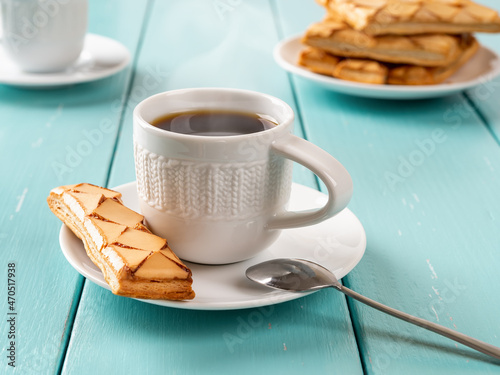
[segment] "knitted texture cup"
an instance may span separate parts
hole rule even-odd
[[[147,224],[153,232],[166,238],[173,249],[184,260],[207,264],[224,264],[248,259],[269,246],[278,238],[281,229],[290,228],[314,224],[333,216],[347,205],[352,193],[352,184],[349,174],[332,156],[310,143],[293,135],[293,112],[287,104],[276,98],[264,94],[243,90],[208,88],[171,91],[155,95],[141,102],[134,110],[134,153],[138,193],[141,209]],[[278,125],[271,129],[249,134],[225,136],[206,136],[182,134],[160,129],[150,124],[165,114],[201,109],[226,110],[264,114],[276,120]],[[324,182],[329,191],[329,200],[325,207],[309,212],[288,212],[286,208],[290,195],[292,180],[292,159],[313,170]]]

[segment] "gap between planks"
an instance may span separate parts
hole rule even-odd
[[[122,104],[122,109],[118,121],[118,125],[117,129],[111,157],[109,163],[104,186],[108,187],[111,172],[114,161],[126,110],[126,103],[128,102],[134,81],[136,68],[142,47],[148,24],[154,4],[154,0],[148,0],[144,13],[142,26],[140,32],[129,76],[125,85],[125,93]],[[56,374],[61,375],[64,368],[67,353],[71,339],[76,316],[80,305],[81,299],[86,282],[86,280],[83,276],[79,276],[82,280],[77,285],[75,293],[75,297],[65,326],[65,330],[63,334],[62,349],[58,359]]]

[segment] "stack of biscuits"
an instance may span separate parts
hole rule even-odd
[[[301,41],[307,46],[300,54],[298,63],[314,72],[345,80],[375,84],[420,85],[438,84],[446,80],[470,59],[479,50],[479,45],[472,32],[500,32],[500,18],[497,11],[468,0],[316,0],[328,10],[324,20],[309,27]]]

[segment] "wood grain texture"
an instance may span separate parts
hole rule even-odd
[[[175,373],[179,374],[230,373],[252,374],[257,373],[309,373],[354,374],[362,372],[354,336],[344,296],[332,291],[327,291],[291,302],[266,308],[216,312],[190,311],[159,307],[115,296],[88,282],[84,289],[63,372],[65,374],[87,374],[91,367],[95,373]],[[132,110],[137,102],[154,93],[178,88],[212,86],[244,88],[268,93],[284,100],[293,106],[293,98],[286,75],[272,60],[271,51],[278,39],[271,10],[267,1],[235,2],[222,14],[215,6],[220,2],[184,1],[155,2],[142,46],[111,175],[110,187],[135,180],[132,151]],[[309,172],[297,167],[295,181],[315,187],[315,180]],[[151,87],[146,87],[151,71],[160,71],[164,78]],[[296,134],[301,135],[300,121],[296,121]],[[99,355],[97,359],[95,345],[99,345]]]
[[[49,210],[46,201],[50,189],[59,185],[84,181],[101,184],[105,182],[116,136],[120,114],[120,108],[130,73],[128,68],[125,72],[101,81],[53,90],[29,90],[0,86],[0,111],[2,118],[0,133],[1,160],[0,203],[2,210],[0,217],[0,235],[3,279],[6,284],[7,262],[14,261],[17,265],[17,348],[15,369],[8,367],[6,357],[7,324],[0,325],[0,335],[2,339],[2,360],[0,364],[0,374],[53,374],[58,368],[72,320],[71,314],[76,307],[83,280],[62,256],[58,241],[60,223]],[[109,1],[105,5],[98,1],[91,1],[90,31],[117,39],[123,43],[134,53],[140,24],[133,23],[144,10],[144,5],[131,1]],[[114,23],[104,22],[100,15],[111,10],[120,22]],[[1,313],[7,312],[6,287],[1,287]],[[119,25],[124,22],[128,23],[126,29]]]
[[[296,84],[298,102],[310,140],[332,153],[348,168],[354,180],[354,197],[349,207],[357,214],[367,231],[368,247],[364,259],[344,280],[348,286],[369,297],[388,305],[444,325],[496,345],[500,345],[500,304],[496,298],[500,293],[498,246],[500,235],[498,229],[500,176],[497,169],[500,164],[500,148],[462,94],[435,100],[397,102],[363,99],[332,93],[300,78],[292,78]],[[486,357],[427,331],[414,327],[354,302],[350,304],[366,372],[372,374],[387,374],[498,373],[498,364]],[[285,36],[298,34],[319,15],[315,5],[297,1],[277,2]],[[460,107],[469,114],[456,123],[446,115],[448,110]]]
[[[290,78],[272,61],[272,49],[280,37],[301,33],[311,23],[322,18],[324,10],[312,1],[287,0],[253,1],[149,1],[155,6],[148,12],[147,1],[90,0],[90,32],[120,40],[137,58],[135,67],[101,81],[54,90],[29,91],[0,85],[0,146],[1,150],[0,239],[4,268],[10,260],[17,263],[17,368],[6,365],[8,324],[0,325],[2,344],[1,374],[54,374],[61,365],[63,374],[166,373],[191,374],[238,373],[413,374],[498,374],[499,365],[483,355],[354,302],[347,305],[343,296],[331,290],[272,307],[236,311],[204,312],[164,308],[117,296],[87,281],[82,291],[83,280],[61,255],[58,242],[59,223],[46,206],[45,199],[51,187],[84,181],[115,186],[135,179],[132,152],[132,109],[139,101],[155,93],[176,88],[210,86],[246,88],[272,94],[291,104],[298,116],[295,131],[336,156],[350,170],[356,189],[350,207],[363,222],[368,236],[368,252],[357,268],[343,280],[349,287],[379,301],[500,346],[500,260],[498,256],[500,204],[500,149],[494,135],[499,139],[498,79],[462,95],[433,100],[398,102],[361,99],[332,93],[300,78]],[[315,187],[317,182],[309,171],[299,166],[293,175],[296,182]],[[499,53],[499,35],[479,35],[481,41]],[[1,289],[0,311],[7,312],[6,289]],[[498,8],[496,0],[481,0],[485,4]]]

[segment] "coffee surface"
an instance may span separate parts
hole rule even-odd
[[[227,136],[249,134],[266,130],[277,126],[277,122],[268,116],[253,113],[211,110],[198,110],[175,113],[166,115],[154,120],[151,124],[156,127],[169,131],[177,133],[204,136]]]

